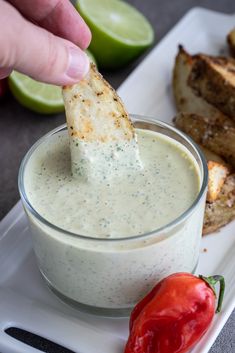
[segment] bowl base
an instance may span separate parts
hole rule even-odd
[[[132,306],[125,308],[105,308],[92,306],[85,304],[79,302],[75,300],[70,298],[63,294],[57,289],[53,286],[46,276],[44,275],[42,271],[40,271],[50,290],[62,301],[72,307],[82,312],[84,312],[93,315],[105,317],[121,318],[122,317],[129,317],[132,310],[134,306]],[[191,273],[194,274],[198,265],[198,261],[196,265],[194,268]]]
[[[81,303],[66,296],[53,286],[43,273],[42,272],[43,277],[47,284],[47,285],[52,292],[61,300],[65,303],[74,308],[82,312],[84,312],[93,315],[105,317],[115,317],[119,318],[124,317],[129,317],[130,313],[133,308],[133,306],[126,308],[105,308],[92,306],[85,304]]]

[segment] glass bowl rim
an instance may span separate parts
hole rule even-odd
[[[172,131],[188,142],[197,154],[202,164],[202,180],[199,192],[196,198],[189,208],[171,222],[161,227],[146,233],[131,236],[115,238],[100,238],[82,235],[68,231],[55,225],[48,221],[37,212],[31,204],[27,197],[24,185],[24,172],[27,163],[32,154],[43,141],[53,135],[59,132],[67,129],[67,124],[63,124],[50,131],[37,140],[28,151],[24,157],[20,165],[18,177],[18,187],[21,199],[26,207],[36,218],[40,222],[58,232],[64,235],[71,236],[77,239],[82,239],[88,241],[111,243],[112,242],[121,242],[137,240],[144,240],[152,236],[156,236],[164,231],[165,233],[175,226],[176,226],[188,218],[195,208],[200,202],[207,187],[208,179],[208,174],[207,163],[204,155],[198,145],[187,135],[173,126],[160,120],[155,119],[151,117],[147,117],[142,115],[130,114],[131,118],[133,119],[133,123],[137,122],[150,123]]]

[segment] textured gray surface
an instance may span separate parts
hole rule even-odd
[[[17,174],[20,162],[25,153],[32,144],[42,135],[53,128],[64,122],[64,114],[52,116],[42,116],[33,113],[23,108],[9,95],[0,102],[0,139],[1,143],[0,154],[0,164],[1,168],[0,177],[0,219],[9,211],[19,198],[17,187]],[[158,42],[189,9],[196,6],[200,6],[228,13],[235,13],[235,0],[197,0],[129,0],[128,2],[134,5],[147,16],[154,28],[156,35],[156,42]],[[230,353],[235,352],[235,311],[233,313],[209,353]],[[105,76],[114,87],[118,87],[127,76],[138,64],[144,58],[142,57],[127,68],[115,72],[104,72]]]

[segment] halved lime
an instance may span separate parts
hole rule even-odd
[[[76,2],[76,7],[81,15],[85,20],[90,28],[92,33],[92,40],[89,48],[95,56],[99,67],[112,69],[120,67],[126,64],[139,55],[154,42],[154,33],[152,27],[148,21],[140,12],[130,5],[120,0],[80,0]]]
[[[42,83],[35,80],[27,76],[16,71],[13,71],[9,77],[9,86],[12,93],[19,103],[35,112],[43,114],[50,114],[62,112],[64,109],[64,105],[62,96],[61,87],[49,84]]]

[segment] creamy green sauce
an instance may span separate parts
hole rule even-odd
[[[102,171],[99,178],[94,177],[92,181],[82,178],[80,180],[72,177],[69,141],[66,131],[52,136],[37,148],[31,156],[25,171],[25,177],[26,193],[35,210],[48,221],[62,228],[77,234],[101,238],[118,238],[137,235],[157,229],[174,220],[190,207],[198,195],[200,183],[199,173],[194,159],[184,147],[172,139],[155,132],[137,129],[136,130],[142,167],[137,169],[128,168],[121,178],[119,168],[115,174],[115,168],[109,168],[107,162],[96,160],[96,164]],[[94,152],[103,147],[98,144],[93,146]],[[87,167],[81,163],[81,169]],[[113,154],[117,152],[114,145]],[[122,165],[123,171],[126,165]]]
[[[142,165],[139,154],[139,150],[137,140],[133,138],[132,140],[111,141],[103,143],[101,142],[86,142],[78,138],[71,138],[70,143],[71,165],[72,176],[80,181],[87,182],[95,184],[99,183],[103,184],[103,180],[111,180],[117,178],[121,178],[125,179],[129,173],[138,173],[143,168]]]

